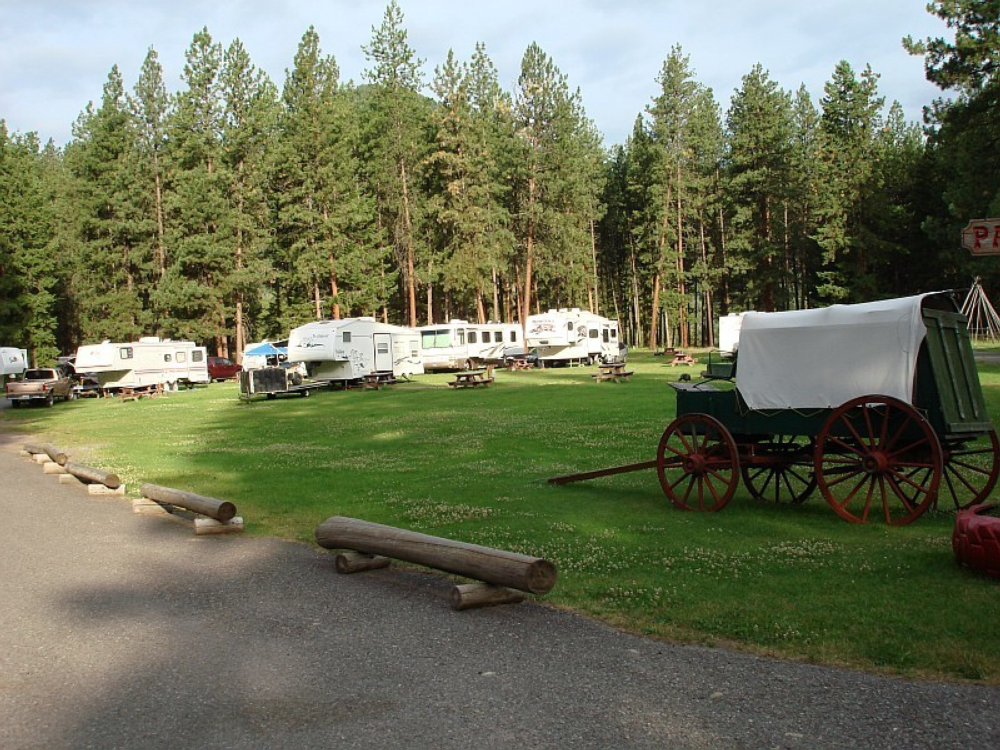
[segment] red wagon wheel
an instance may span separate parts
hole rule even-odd
[[[663,490],[675,506],[681,509],[699,511],[717,511],[725,507],[734,494],[739,481],[739,461],[735,442],[726,428],[710,415],[690,414],[675,419],[664,432],[659,442],[657,454],[657,473]]]
[[[986,500],[995,486],[1000,475],[1000,442],[995,429],[966,440],[948,440],[944,442],[944,477],[939,493],[939,503],[958,509],[970,507]]]
[[[741,469],[744,484],[755,499],[783,503],[801,503],[811,495],[817,485],[813,466],[814,445],[810,437],[775,435],[754,443],[751,458],[742,462]]]
[[[846,520],[857,523],[867,523],[873,509],[880,509],[886,523],[892,525],[905,525],[919,517],[936,498],[943,472],[943,454],[937,435],[927,420],[911,406],[895,398],[884,396],[865,396],[849,400],[831,414],[818,435],[815,459],[815,471],[819,489],[835,512]]]

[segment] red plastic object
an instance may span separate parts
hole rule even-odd
[[[953,550],[959,563],[994,578],[1000,578],[1000,518],[984,514],[996,507],[995,503],[975,505],[959,512],[956,516],[952,539]]]

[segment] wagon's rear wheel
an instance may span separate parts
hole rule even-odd
[[[944,473],[939,495],[939,504],[947,508],[965,508],[982,502],[988,497],[995,486],[1000,475],[1000,441],[995,430],[991,429],[987,433],[964,440],[947,439],[943,444],[944,464]]]
[[[659,442],[657,454],[657,472],[662,488],[673,504],[680,509],[700,511],[717,511],[725,507],[734,494],[739,481],[739,461],[735,442],[726,428],[710,415],[692,414],[677,418],[665,430]]]
[[[943,473],[943,454],[937,435],[927,420],[911,406],[895,398],[884,396],[863,396],[847,402],[832,413],[818,435],[815,457],[815,470],[818,487],[830,506],[844,519],[857,523],[867,523],[873,511],[891,525],[905,525],[919,517],[936,498]]]
[[[816,486],[816,481],[813,464],[814,446],[810,437],[774,435],[754,444],[750,461],[744,460],[740,468],[745,485],[753,497],[759,500],[789,503],[801,503],[812,494]]]

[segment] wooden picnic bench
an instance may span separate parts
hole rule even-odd
[[[375,372],[367,374],[362,378],[362,387],[367,390],[379,390],[384,386],[396,384],[397,380],[391,372]]]
[[[675,350],[673,358],[669,365],[673,367],[679,365],[692,365],[697,364],[697,360],[682,350]]]
[[[625,371],[625,363],[606,363],[599,365],[598,372],[592,375],[596,382],[601,382],[607,380],[612,380],[619,383],[623,380],[629,380],[634,371]]]
[[[526,358],[522,357],[518,357],[511,359],[508,363],[508,368],[512,371],[516,371],[532,369],[534,367],[533,363]]]
[[[482,370],[469,370],[456,373],[455,379],[448,383],[452,388],[483,387],[489,386],[493,381],[493,365],[488,365],[486,369]]]

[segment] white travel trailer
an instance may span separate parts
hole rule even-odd
[[[535,349],[541,362],[556,364],[566,364],[574,362],[610,362],[623,358],[625,349],[620,346],[618,322],[577,308],[567,309],[551,309],[546,313],[529,316],[527,320],[526,342],[529,349]]]
[[[324,320],[306,324],[292,330],[288,338],[287,361],[305,363],[310,378],[317,381],[344,382],[358,381],[369,375],[382,374],[398,378],[423,373],[424,369],[420,356],[420,335],[415,329],[381,323],[370,317]]]
[[[489,363],[497,364],[503,361],[505,349],[518,348],[521,335],[520,325],[510,323],[470,323],[464,320],[454,319],[448,323],[418,327],[421,339],[421,356],[425,370],[446,370],[471,369]]]
[[[736,351],[738,347],[741,328],[745,313],[732,313],[719,317],[719,350],[725,356],[732,356]]]
[[[93,376],[101,389],[111,391],[125,388],[146,389],[160,387],[170,390],[176,390],[178,386],[210,382],[207,366],[207,350],[189,341],[176,341],[154,337],[144,337],[135,342],[117,343],[106,341],[99,344],[85,345],[78,348],[74,363],[77,374]]]
[[[0,347],[0,384],[5,376],[22,374],[27,368],[27,350],[10,347]]]

